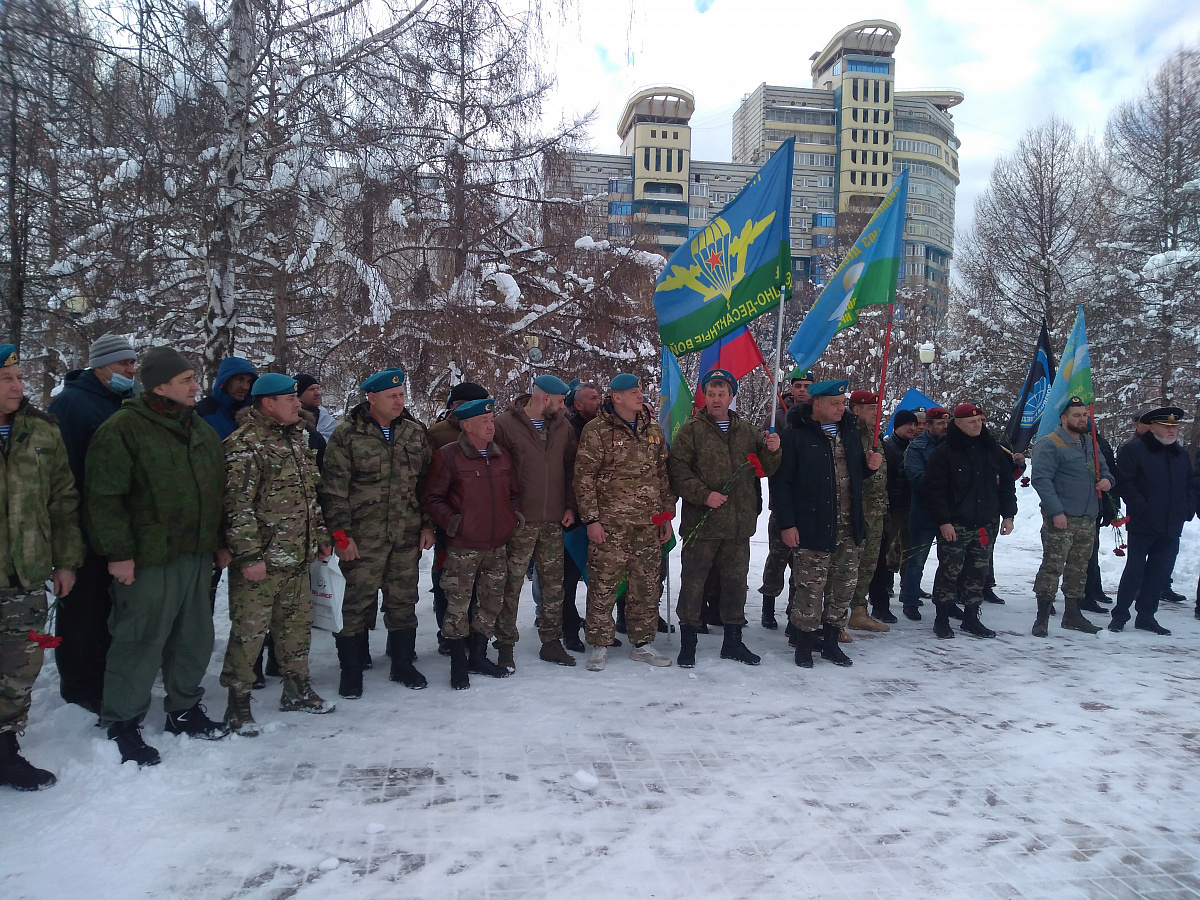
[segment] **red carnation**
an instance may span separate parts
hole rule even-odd
[[[978,532],[981,546],[986,547],[990,541],[990,539],[986,527],[980,527]]]
[[[674,513],[673,509],[668,511],[664,511],[652,516],[652,523],[656,526],[662,527],[674,518]]]
[[[61,637],[44,634],[31,630],[28,633],[28,639],[36,644],[43,649],[56,649],[61,643]]]
[[[754,469],[756,475],[759,479],[766,477],[758,456],[752,453],[747,455],[747,460]]]
[[[350,544],[350,540],[342,528],[332,532],[332,536],[338,549],[340,550],[344,550],[348,548]]]

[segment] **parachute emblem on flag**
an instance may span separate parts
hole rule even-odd
[[[757,222],[751,219],[746,222],[740,235],[734,237],[724,218],[717,218],[691,240],[689,249],[695,264],[686,270],[679,266],[672,266],[672,273],[661,282],[658,289],[665,291],[687,286],[702,295],[704,304],[720,296],[729,301],[734,288],[743,280],[748,251],[753,242],[767,229],[776,215],[773,211],[763,219]]]
[[[847,270],[843,277],[843,286],[846,291],[846,296],[830,316],[829,321],[839,321],[840,327],[846,327],[854,322],[849,316],[852,312],[851,305],[853,303],[855,287],[865,268],[865,264],[860,262],[853,265]]]

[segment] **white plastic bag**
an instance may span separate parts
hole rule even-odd
[[[333,552],[327,560],[313,562],[310,567],[310,585],[314,616],[313,627],[336,633],[341,631],[343,627],[342,605],[347,581],[341,571],[337,555]]]

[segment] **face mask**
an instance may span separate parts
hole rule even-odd
[[[115,391],[119,393],[124,393],[132,389],[135,384],[135,380],[114,372],[108,386]]]

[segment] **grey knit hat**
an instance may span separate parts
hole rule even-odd
[[[194,369],[193,364],[177,351],[167,347],[155,347],[146,352],[140,367],[139,373],[145,392],[152,392],[154,388],[169,381],[183,372]]]
[[[115,362],[126,360],[134,360],[138,357],[131,344],[123,337],[111,334],[104,334],[90,345],[88,367],[93,369],[105,366]]]

